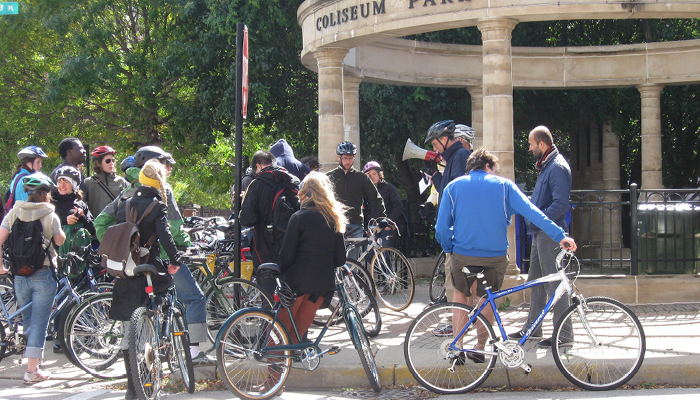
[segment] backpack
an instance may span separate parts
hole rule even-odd
[[[141,217],[137,220],[137,210],[130,205],[131,197],[126,202],[126,214],[127,218],[126,222],[113,225],[107,228],[100,245],[98,249],[98,254],[101,259],[101,265],[106,268],[108,273],[113,276],[119,278],[133,277],[135,267],[148,261],[150,247],[154,244],[158,234],[155,231],[148,240],[144,248],[140,246],[140,230],[139,225],[144,218],[151,212],[157,203],[154,199],[146,209]]]
[[[10,269],[13,275],[24,276],[30,276],[37,270],[43,268],[45,258],[48,254],[48,246],[44,249],[44,242],[43,227],[40,219],[32,221],[23,221],[17,218],[12,226],[6,243],[9,250],[9,255]]]
[[[66,239],[63,245],[59,246],[59,255],[64,256],[70,252],[74,253],[84,260],[80,261],[75,260],[69,265],[59,262],[59,270],[67,275],[72,279],[80,276],[87,266],[87,262],[90,255],[92,241],[92,237],[88,230],[82,227],[81,223],[70,225],[63,225],[62,228],[66,235]]]
[[[4,206],[4,211],[7,212],[13,207],[15,194],[18,186],[24,176],[20,177],[18,177],[15,181],[14,187],[13,189],[12,184],[5,194],[3,198]]]
[[[267,243],[275,245],[279,249],[284,239],[286,232],[288,223],[291,217],[300,207],[298,195],[298,191],[293,184],[279,183],[275,187],[269,222],[265,230],[265,236]]]

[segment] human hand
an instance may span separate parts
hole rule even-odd
[[[70,225],[77,223],[79,219],[79,217],[74,214],[72,214],[67,216],[67,223]]]
[[[561,247],[571,251],[576,251],[577,247],[577,246],[573,238],[567,237],[563,238],[559,243]]]
[[[168,266],[168,273],[172,275],[176,273],[179,269],[181,267],[170,264]]]
[[[0,275],[5,275],[9,273],[9,269],[5,269],[4,264],[1,258],[0,259]]]

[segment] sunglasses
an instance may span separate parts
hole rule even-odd
[[[111,158],[113,159],[107,159],[103,160],[105,163],[110,164],[117,161],[115,160],[117,159]]]

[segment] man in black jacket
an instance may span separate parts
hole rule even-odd
[[[251,249],[254,267],[257,268],[260,264],[269,262],[278,263],[281,244],[272,238],[266,231],[272,222],[272,213],[273,201],[276,194],[283,186],[298,192],[299,180],[283,168],[276,165],[275,157],[268,151],[262,150],[255,153],[252,159],[252,164],[256,173],[256,178],[249,184],[242,201],[239,217],[241,225],[245,227],[254,227],[254,235]],[[274,292],[274,282],[258,282],[270,293]]]
[[[348,219],[348,224],[346,228],[345,237],[362,237],[364,232],[362,207],[364,201],[370,202],[372,209],[376,211],[375,216],[386,217],[384,202],[376,187],[366,175],[352,167],[358,149],[352,142],[344,141],[339,144],[336,150],[339,166],[327,173],[334,186],[334,191],[337,199],[348,207],[347,215]],[[360,248],[355,248],[348,253],[348,257],[356,260],[359,255]]]

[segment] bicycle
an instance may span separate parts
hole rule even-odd
[[[330,321],[340,312],[345,322],[347,329],[371,385],[375,392],[381,392],[381,385],[370,343],[366,335],[357,309],[349,303],[342,279],[335,290],[340,293],[340,303],[316,339],[313,343],[301,343],[301,338],[291,315],[290,307],[294,304],[296,297],[287,284],[279,279],[280,270],[279,265],[269,263],[258,266],[262,273],[269,273],[276,277],[277,287],[275,294],[275,305],[272,312],[257,308],[250,308],[238,311],[225,322],[217,337],[216,343],[217,365],[222,374],[224,382],[232,392],[242,399],[268,399],[276,395],[283,387],[293,363],[299,363],[304,370],[315,370],[320,363],[320,358],[327,354],[332,356],[341,350],[337,345],[323,351],[318,347],[330,325]],[[290,344],[290,335],[278,318],[283,308],[289,313],[294,333],[299,344]]]
[[[585,298],[575,290],[575,279],[580,272],[580,264],[572,252],[562,249],[556,258],[557,272],[509,289],[493,292],[483,282],[483,268],[470,266],[462,268],[468,277],[475,277],[486,291],[479,306],[473,308],[457,303],[438,304],[423,311],[409,327],[404,344],[404,356],[410,371],[416,380],[433,392],[444,394],[464,393],[475,389],[485,381],[492,371],[498,358],[507,369],[521,368],[527,373],[531,372],[531,366],[525,363],[523,345],[560,298],[567,294],[573,303],[554,326],[552,353],[557,367],[568,380],[579,387],[590,390],[610,390],[625,384],[636,374],[643,362],[646,345],[644,330],[639,320],[629,308],[616,300],[600,297]],[[503,327],[495,300],[521,290],[556,281],[560,282],[555,292],[535,321],[519,341],[509,340]],[[488,305],[493,312],[500,336],[495,336],[493,327],[481,313]],[[458,334],[440,334],[440,328],[451,323]],[[483,338],[487,334],[484,350],[475,349],[480,331]],[[570,281],[569,275],[574,276],[574,282]],[[455,328],[464,325],[460,330]]]
[[[437,259],[431,275],[431,278],[429,286],[429,295],[431,302],[435,303],[438,302],[442,302],[446,300],[446,291],[445,287],[446,275],[445,269],[446,255],[442,250]]]
[[[370,262],[369,275],[371,276],[377,298],[387,307],[395,311],[401,311],[408,307],[412,301],[415,293],[415,285],[413,271],[406,257],[398,250],[392,247],[386,247],[382,246],[379,236],[383,229],[388,226],[397,229],[396,224],[387,218],[370,220],[367,230],[368,237],[358,238],[346,238],[346,252],[357,247],[367,246],[358,258],[357,262],[361,264],[367,262],[369,257]]]
[[[343,266],[336,268],[336,284],[343,282],[349,303],[356,307],[362,318],[363,325],[368,337],[376,337],[380,332],[382,323],[381,316],[377,302],[371,288],[367,285],[363,279],[359,278],[355,275],[355,271],[363,269],[352,260],[348,260]],[[331,319],[331,315],[333,315],[335,310],[340,305],[339,293],[335,292],[333,297],[330,301],[327,309],[319,309],[314,319],[313,324],[319,326],[323,326],[330,320],[331,326],[339,323],[342,318],[339,314],[335,313],[335,317]]]
[[[178,302],[175,288],[171,281],[168,288],[161,293],[155,294],[152,279],[152,274],[158,274],[156,267],[149,264],[138,265],[134,270],[134,276],[145,275],[147,279],[147,285],[146,289],[149,299],[147,306],[138,308],[132,313],[128,335],[129,345],[129,353],[132,377],[137,395],[140,399],[157,399],[160,393],[164,376],[162,363],[167,361],[170,371],[181,375],[185,387],[188,393],[193,393],[195,388],[194,371],[190,351],[189,339],[184,314],[184,307]]]
[[[218,278],[219,274],[213,274],[206,264],[206,259],[199,257],[183,257],[182,261],[202,272],[205,285],[206,311],[207,335],[210,341],[214,343],[218,331],[224,321],[236,311],[249,307],[258,307],[271,309],[274,303],[271,295],[263,288],[255,282],[241,278],[236,278],[229,276]],[[225,267],[228,271],[228,263]]]

